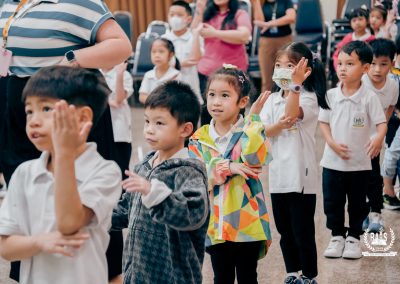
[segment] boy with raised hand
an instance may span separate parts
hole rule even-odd
[[[188,149],[184,147],[185,140],[192,134],[199,119],[200,107],[198,100],[190,87],[183,83],[175,81],[169,81],[153,90],[145,102],[145,116],[144,135],[145,139],[154,151],[148,154],[142,162],[136,165],[132,171],[125,171],[129,178],[123,181],[123,188],[127,191],[114,210],[112,220],[112,228],[116,230],[128,228],[128,236],[125,244],[123,262],[124,284],[136,283],[191,284],[200,284],[202,280],[202,267],[205,249],[205,241],[209,215],[209,202],[207,192],[207,176],[205,166],[200,160],[189,157]]]
[[[9,191],[0,211],[0,255],[10,261],[21,260],[20,283],[46,284],[59,283],[108,283],[106,258],[105,254],[109,240],[108,229],[110,225],[112,209],[117,202],[121,192],[120,186],[121,172],[114,162],[104,160],[96,150],[96,143],[85,143],[90,130],[106,107],[109,91],[102,77],[92,71],[79,68],[55,66],[43,68],[32,76],[24,90],[23,96],[27,121],[26,127],[27,135],[37,149],[43,152],[40,158],[22,163],[14,173],[9,184]]]
[[[368,213],[368,208],[366,202],[367,189],[371,173],[371,159],[376,157],[380,152],[387,128],[385,115],[376,94],[361,81],[363,74],[367,73],[373,58],[371,47],[363,41],[353,41],[343,46],[338,56],[337,74],[340,81],[339,86],[328,91],[327,95],[330,109],[321,109],[319,114],[320,128],[326,141],[324,153],[321,161],[323,186],[324,211],[327,218],[327,228],[331,230],[332,237],[328,246],[324,253],[324,257],[357,259],[362,257],[360,245],[360,236],[362,232],[362,223]],[[345,228],[345,210],[346,198],[348,202],[349,228]],[[370,133],[376,127],[376,134],[371,140]]]

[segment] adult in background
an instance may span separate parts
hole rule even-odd
[[[292,30],[290,25],[296,22],[296,12],[293,6],[292,0],[265,0],[262,6],[259,0],[251,0],[254,17],[254,24],[260,28],[261,28],[261,34],[258,51],[259,63],[262,80],[262,91],[271,90],[273,83],[272,78],[276,53],[281,47],[293,41],[292,36]]]
[[[208,76],[221,67],[225,63],[234,65],[243,71],[247,71],[248,65],[248,57],[246,51],[246,44],[250,39],[252,27],[250,18],[247,12],[239,8],[239,0],[198,0],[196,3],[196,9],[195,16],[192,23],[192,28],[196,28],[201,23],[203,26],[200,31],[200,35],[204,38],[204,53],[198,64],[198,68],[201,92],[205,98],[205,91]],[[201,120],[203,124],[207,124],[211,119],[206,109],[203,107]]]
[[[6,49],[12,52],[7,85],[6,89],[7,105],[1,143],[1,162],[6,182],[8,183],[14,170],[25,161],[39,157],[40,153],[29,140],[25,131],[26,118],[23,104],[21,100],[22,91],[29,78],[40,68],[59,64],[87,68],[107,68],[112,67],[122,62],[130,56],[132,49],[129,39],[112,17],[112,15],[102,0],[77,0],[72,2],[67,0],[19,0],[5,0],[0,13],[0,29]],[[92,130],[89,140],[97,142],[99,153],[106,159],[113,159],[113,135],[111,122],[110,109],[108,108],[100,119],[96,128]],[[10,277],[17,280],[19,276],[19,269],[12,265]]]

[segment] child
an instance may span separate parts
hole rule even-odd
[[[144,135],[147,142],[157,152],[151,152],[140,164],[136,165],[133,171],[125,171],[129,178],[123,181],[123,188],[127,191],[113,212],[113,229],[129,228],[123,258],[124,283],[175,283],[202,283],[202,266],[204,255],[204,245],[209,215],[209,204],[207,194],[207,178],[203,163],[195,159],[189,158],[188,149],[184,147],[185,139],[191,135],[199,118],[200,106],[196,96],[188,85],[173,80],[158,87],[150,94],[145,103],[145,116]]]
[[[108,233],[112,209],[117,202],[121,192],[120,186],[121,176],[118,166],[114,162],[104,160],[96,150],[95,143],[85,143],[92,124],[96,122],[106,107],[109,91],[103,79],[91,71],[79,68],[54,66],[43,68],[32,76],[24,90],[23,95],[27,120],[26,131],[30,140],[42,153],[41,157],[21,164],[14,173],[9,184],[9,191],[0,211],[0,255],[7,260],[22,260],[21,264],[20,283],[107,283],[107,267],[105,254],[109,238]]]
[[[139,101],[144,104],[148,96],[156,87],[160,85],[164,82],[171,80],[181,80],[181,74],[178,70],[180,69],[180,63],[176,58],[176,63],[175,68],[170,65],[170,61],[175,55],[175,49],[173,44],[170,40],[163,38],[158,38],[152,43],[151,48],[151,60],[155,67],[151,70],[145,73],[141,86],[139,90]]]
[[[168,17],[168,21],[171,28],[163,37],[171,41],[175,48],[176,56],[180,62],[181,70],[181,80],[191,86],[198,98],[201,104],[203,104],[203,100],[200,91],[199,79],[197,69],[197,64],[201,57],[199,29],[190,30],[189,26],[192,20],[192,9],[186,1],[178,1],[173,2],[169,8]]]
[[[251,83],[248,76],[242,71],[231,65],[226,65],[217,71],[209,79],[207,89],[207,108],[212,118],[211,123],[198,129],[191,138],[189,144],[190,154],[203,160],[207,168],[212,214],[209,223],[206,243],[207,251],[211,256],[211,260],[214,273],[214,283],[235,283],[235,269],[238,284],[251,283],[257,283],[257,260],[265,256],[271,241],[268,215],[261,182],[258,177],[262,167],[267,161],[268,154],[266,145],[264,127],[258,115],[269,94],[265,93],[255,102],[249,116],[244,119],[240,114],[241,110],[245,108],[248,102],[251,89]]]
[[[316,144],[315,137],[318,120],[319,106],[325,109],[328,107],[325,97],[326,93],[326,80],[323,64],[315,58],[309,48],[304,43],[292,43],[283,47],[277,54],[273,78],[281,91],[272,94],[263,109],[260,115],[265,126],[266,134],[270,139],[271,151],[274,158],[269,167],[269,192],[270,190],[275,223],[278,231],[281,235],[280,243],[287,272],[285,283],[317,283],[315,279],[318,273],[317,268],[317,253],[315,239],[314,217],[316,204],[316,194],[320,189],[318,168],[315,153]],[[298,271],[302,271],[303,276],[299,277]],[[299,282],[300,277],[303,282]]]
[[[371,172],[371,159],[377,156],[381,149],[386,130],[386,119],[378,98],[361,80],[362,75],[366,73],[373,58],[372,49],[363,41],[354,41],[345,45],[339,54],[337,74],[341,82],[338,87],[328,91],[328,99],[330,110],[320,110],[319,118],[321,130],[326,141],[325,149],[321,162],[323,169],[323,187],[324,211],[327,217],[327,226],[332,232],[332,237],[328,246],[324,253],[324,257],[335,258],[342,257],[352,259],[357,259],[362,257],[359,238],[362,233],[362,223],[368,212],[366,201],[366,194]],[[344,214],[346,197],[348,201],[349,229],[345,228],[345,218]],[[376,126],[377,133],[374,138],[370,139],[371,130]]]
[[[371,41],[370,43],[373,53],[373,60],[368,72],[361,78],[364,85],[369,89],[376,93],[380,101],[382,108],[385,113],[386,119],[388,122],[391,117],[399,96],[399,87],[398,82],[391,78],[389,74],[394,62],[396,51],[396,45],[390,40],[381,38]],[[363,224],[363,230],[367,230],[371,232],[376,233],[383,229],[383,220],[381,214],[381,210],[383,207],[383,198],[382,193],[383,181],[381,176],[380,163],[380,156],[379,154],[371,160],[372,166],[371,181],[368,187],[367,194],[370,212]]]
[[[369,23],[372,31],[376,38],[385,38],[395,40],[397,33],[397,27],[394,23],[395,19],[394,10],[388,12],[382,4],[376,4],[371,10],[369,14]]]
[[[333,60],[335,71],[337,68],[338,56],[343,46],[349,42],[357,40],[369,42],[375,38],[375,36],[371,34],[370,30],[368,28],[368,11],[364,8],[357,8],[350,13],[349,18],[351,26],[353,31],[345,36],[342,41],[338,43],[335,51],[333,55]]]
[[[109,97],[108,102],[110,106],[112,122],[113,134],[115,143],[114,150],[115,161],[116,161],[121,171],[123,177],[127,177],[124,173],[126,169],[128,169],[131,156],[132,147],[131,128],[131,111],[128,103],[127,98],[133,94],[133,84],[132,77],[126,69],[127,67],[127,62],[123,62],[113,68],[105,69],[101,69],[101,71],[104,76],[109,87],[112,91]],[[110,231],[110,242],[106,253],[108,268],[108,277],[111,282],[121,282],[123,243],[123,236],[122,231]]]

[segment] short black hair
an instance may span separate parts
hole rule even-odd
[[[351,11],[348,17],[350,21],[354,18],[360,17],[364,17],[368,22],[369,17],[369,13],[367,9],[363,8],[359,7],[361,8],[357,8]]]
[[[171,80],[159,86],[150,93],[145,102],[144,107],[152,109],[159,108],[164,108],[168,109],[173,117],[176,118],[179,125],[189,122],[193,123],[193,128],[195,129],[199,120],[200,114],[200,105],[199,100],[190,86],[182,82]]]
[[[106,108],[108,101],[108,96],[111,92],[102,74],[96,69],[87,69],[63,66],[52,66],[42,68],[29,79],[23,91],[22,98],[24,103],[26,98],[32,96],[46,97],[64,100],[69,104],[73,104],[77,106],[87,106],[91,108],[93,112],[93,124],[95,124],[101,116]]]
[[[396,52],[399,56],[400,54],[400,33],[396,38],[395,44],[396,46]]]
[[[349,55],[354,51],[357,55],[362,64],[371,64],[373,59],[373,53],[371,48],[369,44],[368,44],[363,41],[352,41],[343,46],[343,47],[340,52],[343,52]]]
[[[369,43],[372,49],[374,58],[375,57],[382,57],[380,56],[389,57],[392,61],[395,59],[396,51],[396,47],[395,43],[391,40],[383,38],[381,38],[373,40]]]
[[[185,9],[188,14],[188,15],[192,16],[192,10],[190,6],[186,1],[178,0],[176,1],[175,1],[170,5],[173,6],[180,6],[184,8],[185,8]]]

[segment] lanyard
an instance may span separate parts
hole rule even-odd
[[[12,21],[21,9],[27,2],[29,0],[21,0],[17,7],[15,11],[8,19],[3,29],[3,34],[2,32],[3,40],[3,46],[2,46],[5,50],[7,43],[8,35],[11,24]]]
[[[275,1],[272,12],[272,20],[276,20],[277,5],[277,0],[275,0]]]

